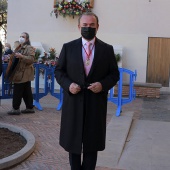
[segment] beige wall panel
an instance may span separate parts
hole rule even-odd
[[[113,45],[123,45],[123,67],[132,70],[137,70],[138,73],[137,82],[146,82],[147,53],[148,43],[148,37],[170,37],[170,24],[168,16],[170,16],[170,12],[169,8],[170,4],[170,0],[151,0],[151,2],[148,0],[94,0],[94,6],[93,10],[99,17],[99,23],[100,25],[97,37]],[[62,47],[63,43],[67,42],[73,39],[80,37],[80,34],[77,27],[77,18],[73,19],[71,18],[64,18],[60,16],[56,19],[54,15],[51,18],[50,13],[53,7],[53,0],[8,0],[9,4],[8,13],[8,36],[7,38],[8,42],[12,43],[17,40],[21,32],[25,31],[30,34],[31,41],[41,41],[46,51],[50,47],[56,47],[58,55]]]

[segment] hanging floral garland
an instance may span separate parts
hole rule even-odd
[[[93,7],[93,1],[86,0],[82,0],[78,2],[77,0],[63,0],[60,2],[59,2],[56,0],[54,2],[54,10],[53,9],[52,13],[55,12],[54,13],[57,18],[59,14],[60,15],[64,17],[69,16],[73,17],[74,18],[76,16],[82,15],[82,13],[87,12],[91,12],[91,8]]]

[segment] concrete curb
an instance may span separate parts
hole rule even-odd
[[[20,133],[20,135],[21,135],[26,139],[27,143],[22,149],[14,154],[2,159],[0,159],[0,170],[11,167],[12,166],[21,162],[25,159],[34,151],[35,147],[35,138],[32,133],[31,133],[23,128],[18,127],[10,124],[0,123],[0,128],[7,128],[11,131],[13,132]]]
[[[97,166],[111,168],[118,168],[116,167],[122,154],[124,147],[129,131],[130,130],[133,118],[133,112],[122,112],[120,117],[113,116],[107,127],[106,138],[106,147],[104,151],[98,153],[98,157]]]

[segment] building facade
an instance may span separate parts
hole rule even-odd
[[[168,38],[170,37],[170,24],[169,20],[170,12],[169,8],[170,4],[170,0],[98,0],[94,0],[94,6],[92,11],[98,15],[99,19],[99,29],[97,35],[98,38],[114,46],[121,46],[123,50],[122,53],[122,67],[132,70],[137,70],[137,82],[147,82],[148,66],[148,47],[149,38],[153,37]],[[32,42],[41,42],[45,50],[47,50],[51,47],[54,47],[59,55],[61,49],[63,44],[64,43],[80,37],[80,35],[77,24],[77,17],[74,18],[70,17],[63,18],[62,16],[55,17],[55,15],[49,15],[53,9],[54,0],[8,0],[8,29],[7,41],[12,44],[14,41],[18,40],[20,33],[27,32],[30,34],[30,38]]]

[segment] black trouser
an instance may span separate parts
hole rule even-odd
[[[33,98],[31,86],[31,81],[27,81],[29,82],[21,83],[14,83],[13,99],[13,108],[17,110],[18,109],[19,109],[22,101],[22,97],[24,101],[27,109],[32,109],[34,107],[33,104]]]
[[[72,170],[95,170],[97,159],[97,152],[90,152],[86,153],[83,153],[83,159],[81,164],[81,154],[77,154],[69,153],[69,158],[71,169]]]

